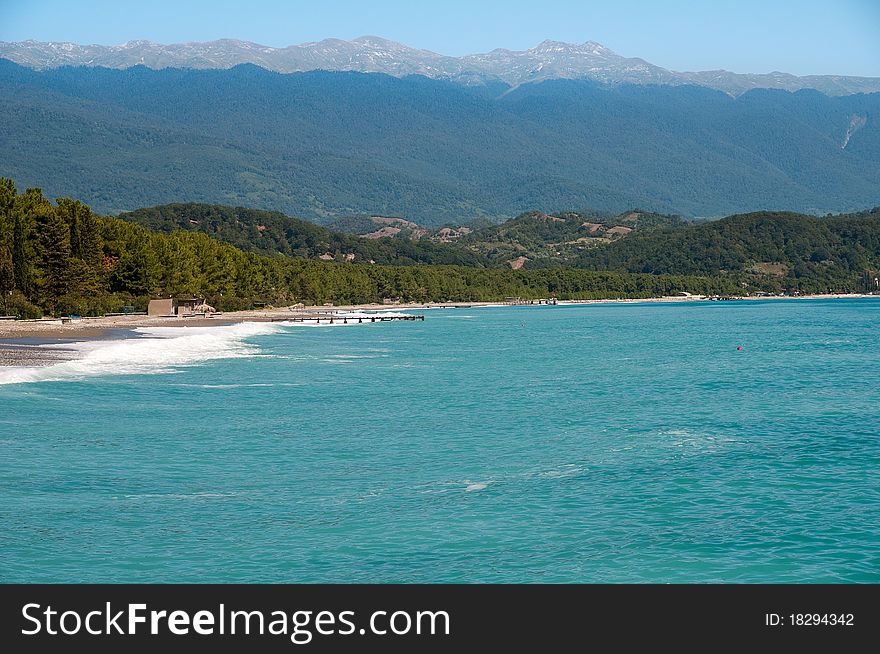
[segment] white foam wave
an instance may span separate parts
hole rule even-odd
[[[280,331],[280,327],[271,323],[240,323],[235,325],[203,327],[145,327],[134,330],[143,337],[118,340],[95,340],[63,345],[64,349],[76,352],[76,358],[45,367],[12,367],[0,370],[0,384],[28,383],[46,381],[74,381],[96,376],[164,373],[175,372],[178,368],[198,364],[209,360],[253,356],[260,350],[245,340],[250,337]]]
[[[226,389],[249,388],[253,388],[274,387],[276,384],[266,383],[255,383],[253,384],[207,384],[195,385],[195,386],[206,389]]]
[[[565,464],[555,469],[549,470],[540,473],[540,477],[555,478],[560,478],[578,474],[584,471],[583,466],[572,464]]]
[[[219,499],[237,496],[237,492],[196,492],[194,493],[158,493],[132,494],[123,495],[124,499],[133,500],[148,500],[152,499],[173,500],[213,499]]]
[[[336,355],[328,355],[328,359],[343,359],[347,360],[354,359],[369,359],[380,358],[380,357],[372,355],[343,354],[338,354]],[[387,356],[388,355],[382,355]]]

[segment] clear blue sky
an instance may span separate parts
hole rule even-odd
[[[880,0],[703,0],[634,1],[630,0],[484,0],[441,0],[428,3],[415,0],[192,0],[0,0],[0,40],[15,41],[29,39],[83,43],[117,44],[134,39],[146,39],[164,43],[236,38],[279,47],[329,37],[349,39],[370,33],[453,56],[498,48],[525,49],[547,38],[572,42],[597,41],[626,56],[638,56],[676,71],[724,68],[738,72],[765,72],[780,70],[797,74],[838,74],[880,76]]]

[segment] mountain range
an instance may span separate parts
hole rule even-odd
[[[816,214],[860,210],[880,203],[880,93],[830,97],[814,90],[755,89],[735,97],[703,86],[607,85],[588,80],[554,79],[511,87],[470,86],[414,75],[400,78],[378,73],[335,72],[275,73],[246,63],[227,70],[67,67],[38,71],[0,59],[0,172],[26,186],[40,186],[53,197],[78,197],[105,214],[176,202],[201,202],[272,210],[322,223],[357,214],[394,216],[428,226],[469,224],[479,217],[497,222],[526,212],[594,209],[619,213],[631,209],[709,218],[758,210],[790,210]]]
[[[587,79],[607,84],[638,84],[699,85],[737,95],[756,88],[772,88],[793,91],[806,88],[816,89],[828,95],[880,92],[880,78],[828,75],[797,76],[780,72],[761,74],[738,74],[723,70],[692,72],[673,71],[652,64],[642,59],[625,57],[594,41],[576,44],[547,40],[532,48],[522,51],[496,49],[486,53],[455,57],[415,48],[375,36],[365,36],[351,40],[330,39],[278,48],[232,39],[166,45],[140,40],[114,46],[32,41],[0,42],[0,57],[36,69],[46,69],[64,66],[99,66],[122,69],[142,65],[155,69],[169,68],[226,69],[242,64],[253,64],[272,71],[286,73],[318,70],[386,73],[395,76],[419,75],[471,85],[489,85],[500,83],[511,87],[549,79]]]

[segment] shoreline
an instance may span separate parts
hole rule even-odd
[[[533,307],[546,305],[513,305],[500,302],[449,302],[445,303],[366,304],[331,306],[308,306],[296,309],[280,308],[220,313],[211,316],[175,317],[151,317],[144,315],[121,315],[98,317],[85,317],[62,323],[61,319],[9,320],[0,321],[0,366],[43,366],[71,359],[63,344],[106,339],[133,333],[135,329],[143,327],[194,327],[221,326],[249,322],[264,322],[283,321],[285,317],[298,317],[344,311],[400,311],[517,306]],[[710,302],[715,300],[705,296],[667,297],[582,300],[561,300],[554,306],[569,306],[603,304]],[[793,296],[734,296],[729,299],[755,301],[880,298],[876,295],[860,294],[828,294]]]

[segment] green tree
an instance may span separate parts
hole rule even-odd
[[[0,294],[2,294],[3,309],[4,315],[9,313],[8,301],[15,288],[15,276],[13,260],[13,241],[15,220],[13,213],[17,191],[12,179],[0,178]]]
[[[16,198],[13,208],[13,237],[12,250],[14,281],[17,290],[28,298],[35,292],[34,263],[39,254],[35,227],[36,215],[52,211],[51,203],[43,195],[39,188],[30,188]]]
[[[9,315],[9,299],[12,295],[14,291],[14,275],[11,251],[6,243],[0,243],[0,294],[2,294],[3,315]]]
[[[44,304],[54,312],[60,297],[68,293],[70,289],[70,264],[71,254],[69,226],[62,216],[51,206],[39,206],[35,219],[38,235],[39,275],[38,281],[41,298]]]
[[[97,223],[89,207],[79,201],[61,198],[57,202],[56,212],[70,227],[70,259],[68,271],[68,292],[87,301],[101,291],[103,271],[102,266],[102,240],[100,236]]]

